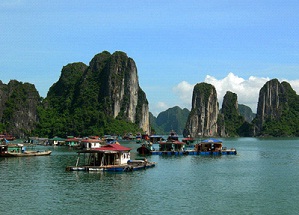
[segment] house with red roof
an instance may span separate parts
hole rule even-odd
[[[87,149],[100,148],[104,143],[105,145],[104,141],[98,138],[99,139],[87,138],[82,140],[81,141],[81,148],[83,149]]]
[[[80,156],[80,154],[84,154],[84,156],[86,160],[85,164],[91,166],[101,166],[114,165],[118,165],[127,164],[127,163],[130,159],[130,152],[131,148],[126,147],[119,144],[107,144],[109,145],[104,145],[97,148],[91,148],[83,150],[78,152]]]

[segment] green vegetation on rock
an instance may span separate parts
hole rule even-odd
[[[175,107],[167,109],[167,110],[160,113],[156,119],[153,115],[150,121],[152,126],[157,134],[169,134],[170,131],[173,130],[179,134],[182,134],[188,117],[190,111],[186,108],[182,109],[180,107],[176,106]]]

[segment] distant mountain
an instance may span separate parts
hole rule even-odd
[[[157,125],[156,120],[157,122],[157,117],[155,117],[150,111],[149,115],[149,119],[150,123],[151,131],[152,134],[164,134],[165,132],[164,130]]]
[[[174,130],[178,134],[182,134],[189,114],[190,112],[187,108],[181,109],[180,107],[176,106],[175,107],[167,109],[167,110],[160,113],[157,117],[158,118],[154,117],[151,113],[150,122],[151,126],[155,131],[156,134],[167,134],[172,130]]]
[[[251,123],[254,118],[255,118],[256,114],[253,113],[251,108],[247,106],[242,104],[238,104],[238,108],[240,115],[244,117],[247,122]]]

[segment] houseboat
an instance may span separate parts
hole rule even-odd
[[[66,146],[75,147],[79,147],[81,142],[81,140],[82,139],[71,136],[68,136],[66,140],[65,139],[65,144]]]
[[[208,139],[201,141],[201,143],[195,145],[194,152],[195,154],[204,155],[236,155],[237,153],[236,149],[235,148],[227,149],[227,148],[222,146],[222,141],[217,139],[209,138],[211,139]]]
[[[152,144],[156,144],[164,139],[163,138],[161,135],[160,135],[151,135],[149,136],[149,140]]]
[[[206,139],[208,140],[204,140],[197,144],[195,144],[194,148],[189,150],[186,146],[186,142],[174,141],[164,141],[166,142],[161,141],[159,144],[159,150],[157,151],[148,149],[148,150],[140,148],[137,149],[137,152],[142,155],[236,155],[237,153],[236,149],[232,148],[230,149],[226,149],[228,148],[222,146],[222,142],[221,140],[213,139]]]
[[[0,145],[0,157],[21,157],[38,156],[43,156],[50,155],[51,153],[51,151],[27,151],[25,146],[22,144],[2,144],[4,145]]]
[[[130,153],[131,148],[128,148],[118,144],[108,144],[108,145],[97,148],[86,150],[79,151],[77,159],[75,166],[70,166],[66,167],[66,171],[97,171],[120,172],[125,172],[138,170],[150,168],[155,166],[157,164],[154,162],[149,162],[145,159],[141,160],[131,160]]]
[[[178,140],[168,140],[166,141],[160,141],[159,144],[159,150],[157,151],[151,151],[150,154],[155,155],[178,155],[181,154],[182,156],[185,151],[185,144],[187,144]]]
[[[61,138],[56,136],[54,138],[50,139],[49,140],[49,145],[57,146],[61,146],[65,145],[65,138]]]

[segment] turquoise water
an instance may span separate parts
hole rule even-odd
[[[143,171],[124,173],[102,173],[66,172],[65,167],[76,163],[76,151],[65,147],[38,147],[53,150],[52,155],[44,157],[0,158],[1,201],[2,205],[0,214],[103,214],[107,213],[116,214],[298,214],[299,206],[299,139],[268,139],[240,138],[238,139],[224,139],[223,145],[229,148],[234,147],[238,150],[238,155],[210,156],[164,156],[154,155],[147,158],[158,163],[156,167]],[[128,141],[125,145],[132,148],[132,158],[136,157],[136,149],[139,145]]]

